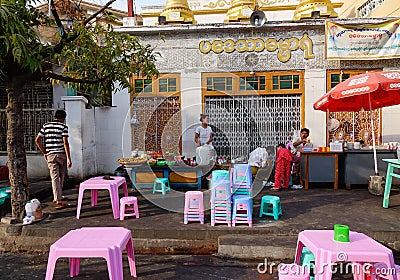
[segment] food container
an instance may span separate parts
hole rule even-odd
[[[160,166],[166,166],[167,164],[168,163],[164,160],[166,159],[160,158],[158,159],[157,160],[157,165]]]
[[[343,143],[341,142],[334,142],[330,143],[330,151],[335,152],[342,152],[343,150]]]
[[[347,143],[348,149],[349,150],[353,150],[354,148],[354,143],[353,142],[349,142]]]
[[[361,146],[360,142],[354,142],[354,150],[358,150],[362,147]]]
[[[335,224],[334,227],[334,240],[340,242],[349,242],[349,228],[347,225]]]

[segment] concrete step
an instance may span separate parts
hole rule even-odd
[[[279,261],[294,260],[297,239],[297,235],[254,235],[235,234],[231,235],[223,235],[218,238],[218,256],[239,259],[257,259],[262,260],[267,259],[268,261],[273,260]]]

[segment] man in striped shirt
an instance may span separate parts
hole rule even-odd
[[[53,202],[57,204],[57,208],[62,208],[68,205],[66,202],[62,201],[62,189],[65,175],[68,167],[69,169],[72,165],[68,137],[68,126],[65,125],[66,113],[64,110],[57,110],[54,117],[54,121],[44,124],[37,136],[35,142],[38,147],[43,154],[49,168],[54,198]],[[44,145],[42,144],[42,140],[44,140]]]

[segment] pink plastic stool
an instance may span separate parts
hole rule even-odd
[[[247,223],[251,228],[252,226],[252,198],[246,195],[234,195],[232,199],[233,200],[232,215],[232,225],[234,228],[237,223]]]
[[[122,197],[120,200],[120,219],[121,221],[125,219],[123,218],[129,216],[134,216],[138,219],[139,218],[139,214],[137,197],[131,196],[127,196],[129,197]],[[134,211],[130,213],[125,213],[125,211]],[[132,205],[132,207],[125,207],[128,205]]]
[[[231,215],[232,205],[231,198],[230,181],[227,179],[229,175],[228,171],[217,170],[212,172],[212,184],[210,201],[211,205],[211,226],[215,226],[216,223],[227,223],[229,228],[231,225]]]
[[[204,224],[204,214],[203,193],[200,191],[187,191],[185,194],[185,198],[184,219],[184,224],[188,224],[189,221],[200,221],[201,224]]]
[[[121,227],[88,227],[70,231],[53,244],[50,248],[45,280],[52,280],[57,259],[61,257],[68,257],[70,261],[70,277],[78,276],[80,269],[80,258],[104,258],[107,262],[108,272],[110,280],[119,280],[123,279],[122,250],[126,248],[131,275],[136,277],[136,269],[134,255],[134,251],[131,236],[131,231]]]
[[[307,268],[304,267],[293,263],[291,264],[287,264],[281,263],[278,269],[278,274],[279,280],[309,280],[310,278],[310,274]]]

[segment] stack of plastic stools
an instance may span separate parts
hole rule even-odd
[[[204,224],[204,214],[203,193],[200,191],[187,191],[185,194],[184,220],[184,224],[188,224],[189,221],[200,221],[201,224]]]
[[[304,267],[293,263],[294,264],[287,264],[281,263],[279,268],[278,271],[278,279],[281,280],[309,280],[310,278],[310,274],[308,270]]]
[[[231,179],[232,193],[234,195],[246,195],[251,196],[252,181],[252,177],[251,166],[247,164],[236,164],[233,166],[232,173],[230,179]]]
[[[154,180],[153,189],[153,194],[156,192],[161,192],[163,196],[164,195],[165,195],[167,191],[170,191],[170,187],[169,180],[168,178],[157,178]]]
[[[274,220],[278,220],[280,214],[281,215],[282,215],[282,211],[281,207],[280,198],[277,196],[263,196],[261,200],[260,212],[259,217],[262,217],[262,215],[273,216]]]
[[[252,199],[250,196],[246,195],[233,195],[232,201],[233,199],[232,218],[232,224],[234,227],[236,223],[247,223],[251,228],[252,226]]]
[[[300,265],[308,269],[309,272],[310,270],[310,280],[313,280],[314,278],[313,272],[315,268],[315,258],[313,254],[307,247],[303,247],[302,254],[300,260]]]
[[[229,175],[229,171],[221,170],[216,170],[212,172],[211,189],[211,197],[210,201],[211,205],[211,226],[215,226],[216,223],[226,223],[230,228],[231,224],[231,211],[232,207]]]
[[[124,217],[130,216],[134,216],[138,219],[139,217],[138,202],[136,197],[132,196],[128,196],[126,197],[122,197],[120,200],[120,220],[124,220]],[[131,207],[126,207],[127,205],[131,205]],[[126,211],[130,211],[130,213],[125,213]]]

